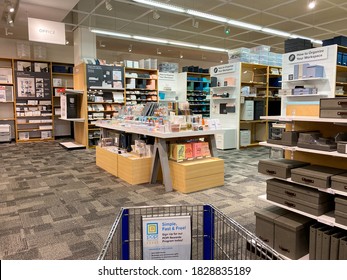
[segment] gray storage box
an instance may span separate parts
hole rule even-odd
[[[340,239],[339,246],[339,260],[347,260],[347,237],[344,237]]]
[[[343,173],[341,174],[332,176],[331,179],[331,188],[336,190],[341,191],[347,192],[347,173]]]
[[[340,224],[346,226],[347,226],[347,213],[336,210],[335,211],[335,223]]]
[[[304,216],[294,213],[289,213],[289,214],[279,217],[275,219],[275,245],[274,249],[278,252],[289,258],[294,259],[298,259],[305,255],[309,252],[309,232],[310,226],[314,220]]]
[[[316,165],[307,166],[298,168],[292,170],[291,179],[296,182],[315,187],[320,188],[329,188],[331,185],[331,176],[344,173],[345,170],[335,168]]]
[[[337,145],[334,139],[332,138],[323,138],[320,132],[305,132],[304,133],[300,133],[299,136],[297,144],[298,147],[317,150],[328,151],[336,151],[337,147]]]
[[[338,141],[337,144],[337,152],[340,153],[347,154],[347,141]]]
[[[285,179],[291,177],[291,169],[292,169],[308,165],[309,163],[298,161],[286,159],[269,159],[265,160],[260,160],[258,166],[258,172],[261,173],[272,176]]]
[[[299,133],[298,131],[284,131],[286,132],[282,132],[281,136],[279,138],[275,139],[273,139],[269,138],[267,141],[268,143],[281,145],[290,146],[296,146],[297,144]]]
[[[347,118],[347,98],[341,97],[337,97],[339,98],[321,98],[320,101],[320,117],[323,118]]]
[[[273,206],[255,212],[256,220],[256,236],[273,248],[274,246],[274,235],[275,233],[274,220],[280,216],[282,216],[289,213],[289,211],[279,207]]]
[[[319,216],[334,209],[334,196],[327,193],[321,192],[315,189],[312,189],[276,179],[267,180],[267,199],[286,206],[312,215]]]
[[[335,197],[335,210],[339,211],[346,214],[347,216],[347,197]]]
[[[338,260],[339,258],[339,249],[340,239],[344,237],[345,237],[345,233],[340,231],[341,232],[336,233],[331,236],[330,254],[330,259],[333,260]]]

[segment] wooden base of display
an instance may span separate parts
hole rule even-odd
[[[96,165],[113,175],[118,177],[118,154],[117,154],[106,149],[98,146],[96,146]]]
[[[118,155],[118,177],[122,179],[128,183],[132,185],[138,184],[149,183],[150,179],[151,172],[151,168],[153,157],[148,157],[142,158],[135,156],[126,156]]]
[[[190,161],[182,162],[178,162],[170,161],[169,163],[171,176],[173,184],[173,189],[183,193],[189,193],[202,190],[224,185],[224,161],[220,159],[212,157],[212,158]]]

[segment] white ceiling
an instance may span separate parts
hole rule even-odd
[[[270,45],[272,51],[282,53],[285,38],[239,28],[231,27],[231,35],[225,35],[223,24],[200,19],[195,19],[200,23],[198,28],[192,27],[192,18],[187,15],[181,15],[159,10],[160,18],[157,20],[153,19],[153,8],[142,6],[130,0],[111,0],[112,10],[108,11],[105,6],[105,0],[19,0],[19,8],[15,16],[14,27],[7,26],[3,16],[0,27],[0,37],[5,37],[23,40],[28,40],[27,21],[28,17],[57,21],[66,23],[67,38],[71,43],[73,39],[72,32],[80,26],[93,27],[135,35],[144,35],[222,48],[231,49],[241,47],[251,47],[259,45]],[[307,10],[307,0],[187,0],[157,0],[157,1],[171,4],[229,18],[288,32],[321,40],[340,35],[347,35],[347,0],[317,0],[317,7],[313,10]],[[149,56],[157,54],[158,47],[163,56],[179,58],[180,54],[189,59],[199,60],[203,59],[214,62],[227,58],[224,54],[205,51],[154,45],[141,42],[137,42],[97,36],[97,48],[102,48],[101,45],[105,45],[105,49],[121,52],[127,52],[131,43],[133,52]],[[2,0],[0,4],[0,15],[4,14],[6,0]],[[13,34],[6,36],[5,28]]]

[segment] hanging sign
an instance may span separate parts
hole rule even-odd
[[[191,260],[191,216],[187,215],[188,216],[168,217],[142,217],[143,255],[143,260]]]
[[[47,43],[58,44],[65,45],[66,41],[65,36],[65,24],[63,23],[32,18],[28,18],[28,24],[29,40],[32,41]]]
[[[210,73],[211,75],[222,74],[235,72],[235,64],[223,64],[225,65],[221,65],[213,67],[210,68]]]

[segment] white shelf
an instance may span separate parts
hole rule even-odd
[[[68,121],[77,122],[84,122],[85,119],[83,118],[60,118],[58,119]]]
[[[65,90],[65,94],[84,94],[84,91],[80,90],[66,89]]]
[[[234,88],[237,86],[235,85],[232,85],[228,86],[223,86],[215,87],[211,87],[209,88],[213,90],[226,89]]]
[[[234,100],[237,98],[235,97],[221,98],[212,97],[211,100]]]
[[[281,81],[284,82],[294,82],[309,81],[321,81],[319,80],[323,81],[328,80],[327,78],[323,77],[319,77],[315,78],[305,78],[301,79],[285,80]]]
[[[296,97],[326,97],[329,95],[327,94],[304,94],[300,95],[278,95],[281,97],[293,98]]]
[[[91,86],[90,89],[102,90],[109,91],[115,91],[117,90],[124,91],[124,88],[115,88],[105,87],[95,86]]]
[[[330,226],[337,227],[347,230],[347,226],[342,225],[335,223],[334,212],[332,211],[324,214],[320,216],[311,215],[311,214],[295,209],[286,206],[269,200],[267,200],[267,197],[265,193],[264,195],[260,195],[258,198],[261,200],[277,206],[308,217],[316,220],[319,222],[326,224]]]
[[[347,154],[339,153],[336,151],[329,152],[325,151],[318,150],[312,149],[303,148],[295,146],[287,146],[263,142],[258,143],[263,146],[269,147],[278,148],[295,152],[295,151],[304,152],[308,153],[325,155],[330,156],[343,158],[347,158]]]
[[[310,122],[322,122],[326,123],[343,124],[347,124],[347,117],[346,119],[336,118],[321,118],[313,116],[261,116],[260,118],[264,120],[269,120],[287,122],[299,121]]]

